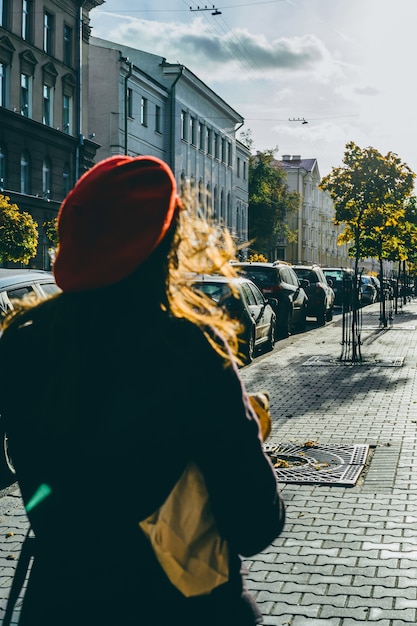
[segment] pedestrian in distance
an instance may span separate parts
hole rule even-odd
[[[0,342],[0,412],[23,501],[37,546],[20,614],[19,626],[169,626],[251,626],[262,623],[261,611],[246,587],[242,559],[263,551],[281,533],[286,515],[272,464],[263,449],[260,425],[239,374],[237,323],[189,285],[193,273],[235,274],[229,260],[235,253],[230,235],[196,215],[189,201],[178,196],[174,174],[164,162],[152,156],[115,156],[100,162],[84,174],[63,201],[58,216],[59,245],[53,270],[61,292],[46,301],[29,304],[6,320]],[[228,580],[208,593],[188,598],[168,579],[139,524],[165,502],[190,460],[201,470],[220,537],[228,546]]]

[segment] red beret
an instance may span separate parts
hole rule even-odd
[[[118,155],[104,160],[95,165],[81,177],[62,203],[58,216],[59,245],[53,270],[57,284],[64,291],[72,292],[93,289],[113,284],[126,277],[145,261],[164,237],[171,224],[180,201],[177,194],[175,178],[170,168],[160,159],[150,156],[131,157]]]

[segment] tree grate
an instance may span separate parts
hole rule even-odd
[[[336,357],[318,356],[312,356],[301,365],[306,366],[347,366],[345,365],[354,366],[363,366],[394,367],[401,367],[404,363],[404,357],[389,357],[367,358],[362,358],[362,360],[353,361],[348,359],[344,360]]]
[[[301,444],[278,444],[264,443],[263,448],[270,458],[276,473],[278,482],[298,484],[314,484],[348,486],[354,486],[365,465],[370,446],[366,444],[322,444],[312,441]]]

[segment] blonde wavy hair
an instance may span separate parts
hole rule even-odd
[[[215,349],[223,356],[227,356],[223,348],[213,338],[208,329],[213,328],[222,336],[236,358],[241,364],[239,334],[242,329],[240,322],[232,318],[208,296],[192,287],[193,282],[201,275],[219,275],[231,278],[238,276],[230,261],[236,258],[237,248],[228,229],[188,208],[188,203],[183,199],[183,208],[179,213],[176,230],[169,257],[168,270],[167,293],[170,310],[173,315],[185,318],[201,327]],[[232,294],[234,289],[231,283]]]

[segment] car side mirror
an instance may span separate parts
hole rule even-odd
[[[278,307],[278,300],[275,298],[267,298],[268,303],[273,307]]]

